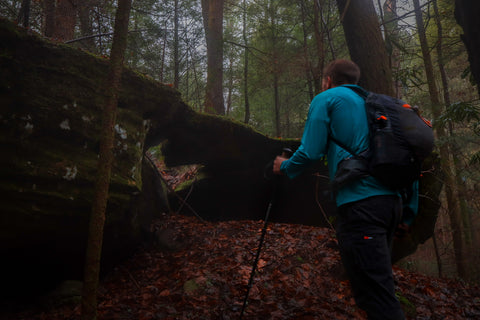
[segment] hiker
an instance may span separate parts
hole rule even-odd
[[[396,228],[402,221],[402,200],[398,191],[387,188],[372,176],[365,176],[340,187],[335,193],[338,211],[336,230],[342,261],[350,281],[357,306],[366,311],[369,319],[406,319],[396,296],[391,261],[391,246]],[[353,61],[341,59],[333,61],[325,67],[322,83],[323,92],[316,96],[311,103],[300,147],[289,159],[280,156],[275,159],[273,170],[275,174],[283,174],[293,179],[314,163],[327,155],[329,174],[332,181],[335,176],[338,165],[342,160],[352,156],[349,152],[339,146],[335,141],[358,155],[369,147],[369,132],[365,109],[365,100],[348,86],[361,88],[357,85],[360,75],[360,69]],[[417,209],[418,192],[409,207],[415,214]]]

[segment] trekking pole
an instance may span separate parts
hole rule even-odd
[[[249,281],[247,287],[247,291],[244,299],[242,308],[241,310],[240,319],[242,319],[247,303],[250,290],[253,284],[254,275],[257,268],[261,250],[264,240],[268,224],[268,220],[270,213],[272,207],[276,199],[276,197],[279,181],[280,176],[275,176],[272,191],[272,196],[270,201],[268,205],[260,238],[255,258],[250,275]],[[293,154],[292,150],[288,148],[284,148],[282,151],[282,157],[288,158]],[[273,166],[267,165],[266,171],[271,170],[273,171]],[[267,172],[265,172],[265,178],[269,178]]]

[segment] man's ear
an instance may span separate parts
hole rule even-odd
[[[328,76],[324,78],[322,82],[322,90],[324,91],[329,89],[333,87],[332,84],[332,80],[330,76]]]

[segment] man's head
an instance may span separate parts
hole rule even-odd
[[[353,62],[349,60],[343,59],[339,59],[331,62],[325,67],[324,72],[322,84],[323,91],[340,85],[347,84],[357,84],[359,80],[360,76],[360,70],[358,66]]]

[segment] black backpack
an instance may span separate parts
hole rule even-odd
[[[432,126],[429,121],[421,117],[417,107],[412,107],[403,101],[386,95],[366,91],[358,87],[347,86],[365,99],[365,105],[370,133],[370,148],[357,155],[346,148],[334,139],[332,140],[355,156],[339,163],[334,181],[334,187],[340,187],[346,183],[359,178],[368,175],[372,175],[384,185],[393,189],[401,189],[411,186],[414,181],[419,179],[421,175],[421,167],[423,160],[433,151],[434,141]]]

